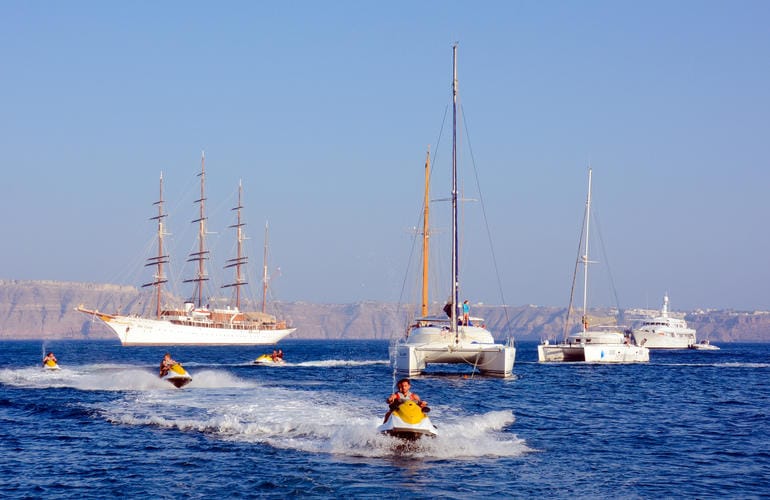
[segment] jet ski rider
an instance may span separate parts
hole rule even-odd
[[[177,364],[177,362],[171,358],[170,353],[165,353],[164,357],[160,364],[160,371],[159,375],[162,379],[169,371],[173,365]]]
[[[404,378],[397,381],[398,392],[391,394],[385,401],[390,405],[390,409],[386,414],[384,418],[385,423],[393,410],[397,408],[400,404],[408,400],[411,400],[418,404],[423,411],[427,413],[428,410],[426,401],[422,401],[418,395],[410,391],[411,383],[408,378]]]
[[[53,363],[57,363],[57,359],[54,354],[53,352],[49,352],[42,360],[42,364],[45,365],[48,361],[52,361]]]

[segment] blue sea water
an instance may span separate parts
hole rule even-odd
[[[318,497],[455,498],[504,497],[649,498],[748,498],[770,496],[770,344],[725,344],[720,351],[652,351],[650,364],[606,366],[579,364],[537,364],[535,343],[519,342],[514,378],[503,380],[472,375],[471,367],[432,367],[429,374],[414,379],[413,390],[429,401],[440,435],[407,449],[377,432],[393,382],[386,341],[282,341],[288,363],[283,366],[255,366],[249,362],[265,351],[254,347],[178,347],[169,350],[195,377],[190,385],[180,390],[156,378],[157,365],[166,349],[159,347],[121,347],[117,341],[0,342],[0,496],[8,498],[109,498]],[[44,350],[54,350],[63,370],[47,373],[38,366]]]

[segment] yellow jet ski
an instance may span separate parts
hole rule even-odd
[[[286,363],[282,358],[275,358],[274,360],[271,354],[262,354],[251,363],[254,364],[277,365]]]
[[[176,387],[180,388],[186,385],[192,381],[191,375],[183,368],[181,364],[177,363],[172,365],[168,372],[160,378],[169,382]]]
[[[437,428],[431,422],[427,415],[429,408],[421,408],[414,400],[403,400],[391,404],[391,411],[384,423],[377,428],[379,432],[403,439],[408,440],[415,440],[425,436],[434,437],[438,435]]]
[[[56,362],[51,359],[48,360],[47,359],[43,365],[43,369],[46,370],[60,370],[60,368]]]

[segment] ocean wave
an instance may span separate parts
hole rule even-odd
[[[511,411],[495,411],[479,414],[452,414],[450,409],[435,405],[430,416],[439,428],[439,437],[423,439],[406,447],[402,440],[377,433],[384,412],[381,403],[368,400],[358,401],[343,401],[333,392],[292,390],[278,387],[254,386],[250,391],[181,391],[146,393],[100,410],[106,420],[124,425],[148,425],[188,432],[201,432],[226,440],[311,453],[322,453],[355,457],[388,457],[397,454],[429,459],[518,456],[532,450],[520,439],[506,429],[516,421]]]
[[[158,390],[177,390],[174,386],[159,378],[156,371],[130,365],[96,364],[50,371],[39,368],[0,369],[0,382],[11,386],[42,389],[49,388],[70,388],[86,391],[135,391]],[[253,388],[256,383],[243,380],[225,371],[217,370],[204,370],[192,373],[193,381],[186,387],[193,388]]]

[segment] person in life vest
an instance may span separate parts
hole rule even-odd
[[[383,421],[386,422],[391,413],[400,404],[407,400],[415,401],[423,410],[427,412],[427,401],[422,401],[418,395],[410,391],[411,383],[408,378],[403,378],[397,382],[398,391],[390,395],[385,401],[390,405],[390,409],[386,414]]]
[[[160,363],[160,371],[159,375],[162,379],[169,371],[173,365],[177,364],[177,362],[171,358],[170,353],[165,353],[164,357]]]
[[[55,356],[53,352],[49,352],[42,360],[42,364],[45,366],[48,361],[52,361],[53,363],[57,363],[57,359]]]

